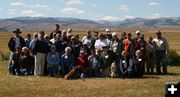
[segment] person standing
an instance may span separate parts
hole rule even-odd
[[[16,52],[16,47],[20,47],[18,46],[23,47],[25,46],[25,42],[23,38],[19,35],[19,34],[23,33],[19,30],[21,29],[15,29],[17,30],[13,31],[14,35],[11,37],[8,43],[8,47],[10,51],[11,51],[8,65],[8,69],[9,73],[12,73],[11,69],[12,61],[12,57],[14,52]]]
[[[129,54],[133,56],[134,56],[135,52],[135,45],[134,40],[130,37],[132,37],[132,34],[129,32],[127,35],[127,36],[126,40],[125,38],[123,42],[124,46],[124,50]]]
[[[40,31],[38,34],[38,36],[39,36],[37,41],[36,42],[35,46],[33,50],[35,57],[35,65],[34,72],[34,76],[38,76],[36,77],[41,76],[44,74],[45,62],[46,56],[46,52],[47,54],[49,50],[48,49],[49,47],[47,42],[45,41],[44,36],[44,31]]]
[[[96,40],[94,45],[96,52],[97,55],[101,55],[100,54],[103,50],[102,46],[103,48],[103,45],[108,45],[107,40],[105,38],[104,34],[102,33],[99,34],[99,39]]]
[[[51,32],[50,37],[51,40],[53,38],[53,34],[61,33],[60,34],[63,32],[60,30],[60,25],[58,24],[54,25],[56,26],[55,30]]]
[[[167,74],[167,66],[168,66],[166,57],[167,57],[168,52],[169,54],[169,46],[167,40],[163,37],[161,36],[161,32],[159,31],[155,33],[158,35],[156,36],[158,37],[153,40],[155,43],[155,49],[156,63],[156,69],[158,74],[161,74],[161,63],[162,61],[163,73],[163,74]]]
[[[82,38],[82,42],[83,44],[87,44],[88,46],[89,49],[92,45],[92,42],[93,38],[91,34],[91,31],[89,29],[87,32],[87,35]]]
[[[75,39],[75,36],[73,36],[72,35],[71,40],[68,45],[68,47],[71,47],[72,51],[73,54],[76,59],[79,55],[80,51],[80,50],[82,46],[83,45],[79,43],[78,40]]]
[[[31,34],[27,34],[26,37],[27,38],[23,40],[25,40],[25,46],[29,48],[29,47],[31,40]]]
[[[147,62],[146,60],[147,73],[149,73],[153,74],[154,70],[155,60],[155,53],[154,42],[152,41],[153,39],[151,35],[150,37],[148,37],[146,48],[147,52],[146,51],[146,56]]]

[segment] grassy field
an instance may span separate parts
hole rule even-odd
[[[40,77],[36,77],[30,76],[24,77],[8,75],[7,72],[7,61],[0,61],[0,97],[164,97],[164,91],[165,93],[164,86],[165,82],[172,81],[180,81],[180,67],[169,67],[169,74],[164,76],[165,75],[145,75],[145,77],[140,79],[124,79],[102,78],[91,78],[87,79],[71,80],[65,80],[60,78]],[[163,35],[168,40],[170,47],[170,49],[175,49],[180,55],[180,29],[160,29],[164,32]],[[0,53],[6,54],[10,53],[7,47],[7,43],[9,39],[12,35],[12,33],[0,33]],[[144,33],[146,37],[149,36],[155,36],[155,30],[151,29],[143,29]],[[116,31],[119,35],[120,33],[118,32],[127,31],[124,29],[120,30],[122,31]],[[127,30],[128,31],[135,32],[136,29],[130,29],[132,30]],[[85,34],[74,32],[76,34],[80,34],[81,37]],[[24,35],[28,33],[23,33],[22,36],[26,36]]]
[[[180,81],[180,67],[169,67],[169,70],[170,74],[165,76],[163,75],[145,75],[145,77],[140,79],[124,79],[102,78],[91,78],[87,79],[71,80],[65,80],[60,78],[40,77],[27,76],[29,77],[12,76],[7,74],[7,65],[6,67],[7,62],[5,60],[4,62],[0,62],[0,97],[164,97],[164,87],[165,82],[172,81]]]

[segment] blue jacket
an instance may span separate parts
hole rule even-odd
[[[120,70],[122,74],[126,73],[127,72],[133,72],[134,70],[133,58],[131,57],[127,57],[126,59],[122,58],[120,61],[119,66],[120,64]]]
[[[75,59],[73,54],[71,54],[68,56],[65,54],[64,53],[61,57],[61,66],[65,67],[65,66],[70,68],[74,67],[75,63]]]
[[[47,67],[52,67],[56,65],[56,66],[60,64],[60,59],[58,53],[52,54],[50,51],[47,55]]]

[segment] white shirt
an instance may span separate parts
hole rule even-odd
[[[56,40],[54,38],[49,41],[52,42],[54,44]]]
[[[88,39],[86,35],[85,38],[84,36],[82,40],[83,44],[88,44],[86,45],[91,46],[92,42],[92,38],[91,37],[89,38]]]
[[[153,42],[155,42],[155,50],[164,50],[169,51],[169,46],[166,39],[162,37],[159,39],[155,38],[154,40],[153,38]]]
[[[98,39],[97,41],[96,39],[95,45],[94,45],[97,51],[97,49],[103,50],[102,49],[102,48],[104,45],[108,45],[107,40],[105,39],[102,40]]]

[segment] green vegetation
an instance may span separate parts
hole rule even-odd
[[[174,66],[180,66],[180,55],[175,51],[177,50],[170,50],[170,51],[167,58],[168,62],[169,65]]]

